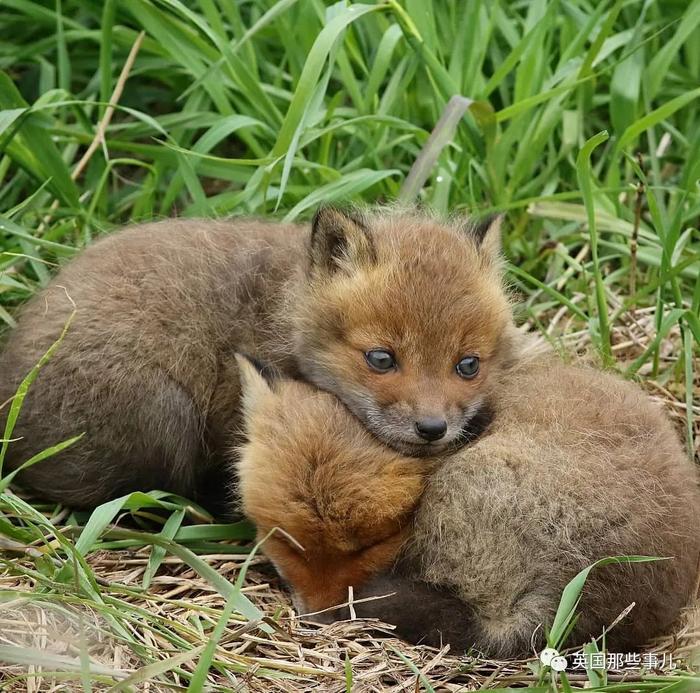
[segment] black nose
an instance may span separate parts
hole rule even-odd
[[[447,430],[447,423],[444,419],[436,417],[426,417],[415,422],[415,428],[419,436],[428,441],[434,441],[438,440],[444,436]]]

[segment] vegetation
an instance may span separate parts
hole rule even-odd
[[[16,308],[49,280],[54,268],[98,236],[125,222],[164,216],[255,214],[305,220],[322,200],[418,200],[440,211],[505,212],[504,249],[522,320],[563,351],[585,353],[639,381],[667,403],[692,454],[698,455],[700,400],[700,194],[700,0],[534,0],[530,2],[386,0],[368,4],[314,0],[4,0],[0,49],[0,322],[11,328]],[[0,480],[0,658],[0,681],[10,690],[63,684],[64,689],[138,690],[145,680],[157,687],[274,690],[361,690],[408,681],[425,690],[530,682],[567,691],[587,678],[566,680],[550,671],[457,658],[400,645],[383,645],[357,623],[319,634],[295,624],[281,596],[248,570],[251,532],[247,524],[215,525],[188,501],[155,492],[133,495],[83,515],[14,495]],[[595,690],[696,690],[699,682],[681,674],[613,685],[625,676],[589,671]],[[74,644],[51,657],[41,652],[39,622],[76,635]],[[25,643],[8,638],[24,622]],[[1,463],[12,427],[3,434]],[[128,513],[128,528],[113,525]]]

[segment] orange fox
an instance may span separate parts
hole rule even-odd
[[[264,549],[285,581],[293,587],[295,601],[303,610],[315,611],[344,602],[350,585],[363,585],[372,577],[391,566],[409,534],[414,510],[424,486],[426,477],[435,464],[432,460],[407,458],[378,443],[335,397],[301,382],[277,379],[270,384],[248,359],[239,355],[237,359],[241,375],[248,442],[240,448],[237,465],[243,511],[256,523],[259,539],[276,527],[284,533],[273,533],[265,542]]]
[[[348,587],[354,587],[356,615],[378,617],[397,626],[397,633],[410,640],[466,648],[473,646],[492,656],[519,656],[528,652],[538,624],[551,624],[563,588],[581,569],[604,557],[627,555],[663,556],[670,559],[653,563],[605,566],[589,575],[572,639],[577,643],[599,635],[633,602],[637,607],[607,635],[607,646],[623,651],[640,646],[669,627],[693,595],[700,550],[700,498],[697,475],[666,418],[639,388],[616,377],[587,368],[569,366],[548,355],[532,355],[492,376],[492,420],[477,442],[441,459],[405,457],[376,441],[335,397],[301,382],[277,379],[267,382],[250,362],[238,356],[248,442],[239,450],[238,473],[243,510],[256,524],[261,538],[277,526],[262,548],[292,589],[295,606],[302,613],[330,610],[313,618],[324,622],[349,615],[348,608],[332,609],[348,600]]]

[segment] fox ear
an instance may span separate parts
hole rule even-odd
[[[495,261],[500,257],[501,251],[501,223],[504,216],[500,214],[494,214],[478,219],[471,219],[467,221],[466,230],[476,242],[479,249],[486,258],[491,261]]]
[[[376,260],[376,250],[368,227],[361,214],[327,206],[319,209],[312,222],[310,260],[312,269],[330,274],[340,271],[350,273],[359,267],[374,264]]]
[[[273,373],[272,369],[256,359],[236,352],[235,357],[238,367],[242,398],[242,405],[243,411],[246,416],[250,415],[255,408],[261,397],[273,392],[271,385],[273,378]]]

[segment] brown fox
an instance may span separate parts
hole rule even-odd
[[[60,347],[42,370],[24,402],[9,451],[9,465],[15,467],[35,453],[81,432],[86,436],[60,454],[24,471],[20,481],[49,498],[76,506],[91,506],[135,489],[159,488],[187,495],[217,509],[230,507],[230,496],[216,497],[231,484],[225,459],[240,430],[239,381],[234,352],[253,353],[288,375],[301,376],[338,396],[372,434],[406,455],[423,456],[458,447],[477,436],[488,416],[490,372],[517,353],[518,340],[498,269],[498,222],[475,223],[467,219],[440,220],[414,210],[387,209],[344,211],[325,207],[309,226],[254,221],[169,220],[125,229],[96,242],[71,262],[23,310],[0,355],[0,404],[11,398],[21,379],[59,335],[73,310],[76,315]]]
[[[700,560],[700,494],[697,475],[666,418],[639,388],[612,375],[564,364],[551,356],[538,355],[503,370],[495,377],[492,422],[482,436],[468,447],[438,460],[404,458],[373,438],[335,397],[298,382],[274,379],[269,385],[250,363],[241,362],[248,438],[237,462],[243,510],[256,524],[260,538],[278,526],[262,547],[291,588],[300,613],[317,612],[346,602],[350,585],[356,601],[388,594],[388,598],[355,602],[357,616],[382,618],[408,640],[465,649],[473,646],[492,657],[522,656],[544,638],[537,624],[551,625],[563,587],[582,569],[604,557],[630,555],[660,556],[668,559],[652,563],[611,565],[595,569],[588,578],[571,641],[578,643],[601,634],[631,603],[636,607],[607,635],[607,646],[622,652],[637,647],[667,629],[692,597]],[[346,607],[312,617],[325,622],[349,616]]]

